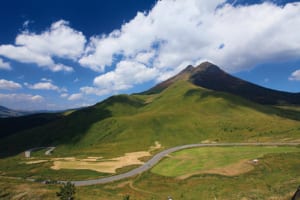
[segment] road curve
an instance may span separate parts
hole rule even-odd
[[[207,147],[238,146],[296,146],[300,145],[300,143],[215,143],[211,144],[191,144],[179,146],[168,149],[165,150],[157,154],[141,166],[128,172],[121,174],[108,177],[90,180],[72,181],[70,182],[72,183],[76,186],[84,186],[109,183],[116,181],[134,176],[142,173],[150,169],[151,168],[167,155],[176,151],[177,151],[190,148],[199,147]],[[68,181],[57,181],[60,183],[65,183]]]
[[[25,151],[24,153],[26,158],[30,158],[31,154],[31,152],[37,151],[43,149],[47,149],[47,152],[46,150],[45,155],[51,155],[51,154],[54,150],[56,147],[35,147],[37,148],[33,148]]]

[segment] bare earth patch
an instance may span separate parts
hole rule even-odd
[[[50,160],[33,160],[35,161],[30,161],[24,163],[26,164],[35,164],[47,162]]]
[[[140,165],[144,163],[138,159],[140,158],[151,155],[149,152],[145,151],[140,151],[142,152],[138,152],[126,153],[124,156],[115,158],[108,160],[101,160],[93,158],[70,160],[58,160],[54,161],[53,165],[51,168],[55,170],[64,169],[85,169],[106,173],[116,173],[117,168],[120,168],[132,165]]]
[[[84,161],[95,162],[100,160],[104,158],[102,157],[89,157],[81,160]]]
[[[140,159],[151,156],[150,152],[158,149],[162,148],[162,146],[157,140],[154,145],[149,148],[149,151],[142,151],[138,152],[126,153],[124,156],[110,159],[103,159],[103,157],[89,157],[82,159],[77,159],[74,157],[58,158],[54,158],[50,160],[53,161],[53,166],[50,168],[56,170],[65,169],[84,169],[91,170],[104,173],[116,173],[117,169],[132,165],[141,165],[145,163]]]
[[[206,144],[213,144],[217,142],[209,140],[208,140],[205,140],[201,141],[201,143]]]
[[[74,157],[65,157],[61,158],[54,158],[50,160],[57,161],[61,161],[59,160],[68,161],[74,161],[77,159]]]
[[[242,160],[237,163],[236,163],[219,168],[212,169],[208,170],[200,170],[196,172],[191,173],[176,177],[179,179],[185,179],[190,177],[194,175],[203,174],[215,174],[227,176],[235,176],[246,173],[254,169],[253,165],[247,160]]]
[[[157,150],[163,147],[162,146],[158,141],[155,141],[155,145],[150,147],[149,151],[151,152],[152,151]]]

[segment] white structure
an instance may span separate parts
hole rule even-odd
[[[25,158],[30,158],[30,155],[31,151],[25,151]]]

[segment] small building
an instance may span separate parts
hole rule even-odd
[[[25,158],[30,158],[30,151],[25,151]]]

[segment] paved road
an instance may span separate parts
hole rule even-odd
[[[92,180],[72,181],[71,181],[74,185],[79,186],[83,186],[99,184],[103,184],[112,182],[131,177],[142,173],[150,169],[151,168],[167,155],[173,152],[178,151],[184,149],[198,147],[208,147],[229,146],[296,146],[300,145],[300,143],[216,143],[214,144],[192,144],[174,147],[169,149],[167,149],[157,154],[148,161],[141,166],[128,172],[121,174],[109,177],[96,179]],[[67,181],[59,181],[59,183],[64,183]]]
[[[51,155],[54,150],[56,147],[49,147],[46,149],[48,149],[45,153],[45,155]]]
[[[25,152],[25,157],[28,158],[31,156],[31,152],[36,151],[43,149],[47,149],[47,152],[46,150],[45,155],[50,155],[56,147],[35,147],[37,148],[33,148],[25,151],[24,154]]]

